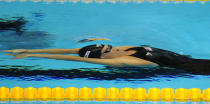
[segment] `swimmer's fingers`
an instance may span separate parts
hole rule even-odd
[[[11,56],[15,56],[15,54],[3,54],[6,55]]]
[[[0,52],[4,52],[17,53],[26,53],[27,50],[23,49],[16,49],[14,50],[6,50],[0,51]]]
[[[0,51],[1,52],[5,52],[16,53],[14,50],[2,50],[4,51]]]
[[[4,51],[0,51],[1,52],[9,52],[11,50],[2,50]]]
[[[26,54],[5,54],[3,55],[14,56],[13,58],[8,58],[11,59],[19,59],[28,57],[28,55]]]
[[[13,58],[8,58],[11,59],[15,59],[15,54],[5,54],[3,55],[14,56]]]

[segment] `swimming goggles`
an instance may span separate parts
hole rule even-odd
[[[108,48],[103,52],[106,53],[107,53],[111,51],[112,47],[111,45],[108,45]]]

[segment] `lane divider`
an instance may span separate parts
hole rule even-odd
[[[58,87],[54,88],[42,87],[37,89],[37,88],[30,87],[26,88],[16,87],[12,88],[0,87],[0,101],[35,101],[39,100],[40,101],[65,101],[63,100],[70,101],[127,101],[125,102],[131,101],[142,102],[147,101],[158,102],[156,101],[171,102],[175,101],[178,102],[188,102],[186,101],[194,102],[198,102],[202,101],[206,102],[210,102],[210,88],[205,89],[202,91],[198,88],[193,88],[189,89],[181,88],[175,89],[175,90],[171,88],[161,88],[163,89],[155,88],[151,88],[147,90],[143,88],[139,88],[135,89],[126,87],[121,89],[113,87],[109,88],[104,88],[100,87],[94,88],[93,89],[85,87],[81,88],[71,87],[65,89],[63,88]]]

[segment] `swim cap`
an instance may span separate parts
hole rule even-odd
[[[79,55],[80,57],[93,58],[100,58],[101,54],[101,50],[103,49],[104,45],[102,44],[94,44],[96,45],[91,45],[84,47],[79,50]]]

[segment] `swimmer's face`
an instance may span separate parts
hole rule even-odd
[[[114,58],[124,55],[125,52],[124,51],[120,51],[120,49],[116,47],[112,47],[111,45],[105,45],[102,50],[101,52],[102,54],[101,53],[101,58]]]

